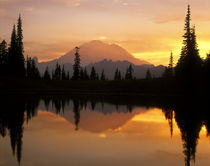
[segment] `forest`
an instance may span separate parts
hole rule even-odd
[[[98,74],[93,66],[90,73],[88,73],[85,67],[82,67],[80,61],[79,47],[75,47],[75,56],[73,68],[73,74],[71,77],[68,71],[65,71],[64,66],[57,63],[56,68],[52,71],[47,67],[43,74],[40,73],[33,58],[27,56],[26,60],[24,57],[23,32],[21,15],[18,19],[17,24],[13,26],[10,43],[8,44],[4,39],[0,44],[0,88],[2,92],[8,90],[11,92],[19,92],[23,89],[27,92],[34,91],[32,92],[53,93],[109,93],[118,94],[122,93],[131,94],[166,94],[177,95],[185,93],[203,95],[207,94],[210,90],[209,86],[210,82],[210,54],[207,54],[205,59],[200,58],[196,35],[196,31],[195,26],[191,26],[191,11],[190,6],[188,6],[184,29],[183,44],[178,62],[174,64],[172,52],[169,60],[169,64],[166,68],[161,78],[152,78],[149,68],[144,79],[136,79],[133,75],[134,71],[132,65],[128,66],[124,76],[122,75],[120,70],[116,68],[113,80],[108,80],[103,70]]]

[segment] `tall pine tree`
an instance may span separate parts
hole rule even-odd
[[[151,80],[152,78],[150,70],[148,69],[146,73],[145,79],[147,80]]]
[[[24,64],[25,64],[24,60],[25,62],[24,55],[23,39],[22,21],[20,14],[18,19],[17,26],[17,55],[18,63],[17,61],[18,65],[18,71],[20,76],[25,76],[25,69]]]
[[[173,59],[173,53],[171,52],[169,63],[168,68],[167,66],[164,72],[163,75],[164,78],[169,79],[173,77],[174,75]]]
[[[97,74],[95,70],[94,65],[91,69],[90,80],[96,80],[97,78]]]
[[[16,77],[24,77],[25,75],[25,62],[23,52],[24,54],[23,43],[23,36],[22,23],[21,16],[19,16],[17,26],[17,32],[14,24],[11,37],[11,40],[9,50],[9,58],[8,56],[9,62],[9,66],[10,74]]]
[[[67,75],[65,71],[64,64],[62,67],[61,76],[62,81],[63,80],[67,80]]]
[[[79,80],[80,76],[80,58],[79,51],[79,47],[74,48],[76,49],[75,57],[74,61],[73,70],[73,75],[72,79],[75,80]]]
[[[18,61],[17,58],[18,60],[17,55],[17,43],[16,28],[14,24],[11,36],[11,38],[9,50],[8,63],[9,61],[9,69],[10,75],[16,76],[17,75],[17,71],[18,65],[17,66]]]
[[[43,79],[46,80],[51,80],[51,78],[48,66],[47,66],[45,71],[44,74]]]
[[[192,27],[191,29],[191,14],[190,7],[188,4],[188,8],[186,17],[185,22],[185,26],[184,28],[185,32],[183,36],[184,40],[183,41],[183,45],[180,58],[175,68],[175,75],[178,80],[182,81],[183,85],[188,86],[196,86],[199,84],[201,71],[201,59],[199,55],[199,52],[197,44],[195,31],[195,27]]]
[[[101,75],[100,80],[104,81],[106,78],[105,77],[104,68],[101,73]]]
[[[127,80],[132,80],[133,78],[133,74],[134,70],[131,64],[130,64],[126,71],[125,78]]]

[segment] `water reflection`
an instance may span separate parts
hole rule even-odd
[[[68,97],[49,96],[47,97],[22,98],[12,97],[1,99],[0,124],[0,133],[3,138],[9,135],[11,147],[13,153],[16,157],[18,163],[21,163],[22,146],[23,142],[22,140],[24,131],[24,123],[30,123],[30,120],[38,114],[38,110],[48,110],[48,111],[62,116],[71,121],[73,117],[73,122],[75,126],[75,131],[79,130],[81,126],[92,132],[102,132],[110,128],[118,129],[130,119],[132,119],[136,114],[134,110],[139,107],[144,108],[145,111],[150,108],[160,108],[168,121],[171,137],[173,136],[174,126],[174,120],[180,131],[183,145],[183,153],[185,157],[185,165],[190,166],[191,161],[195,161],[196,151],[200,132],[203,126],[205,126],[207,130],[207,137],[210,132],[210,110],[208,103],[203,100],[193,98],[186,100],[186,98],[175,99],[173,98],[168,99],[152,98],[126,98],[112,97],[104,98],[72,97],[74,98]],[[96,117],[92,116],[91,112],[101,113],[107,116],[101,117]],[[119,118],[115,118],[115,112],[118,116],[123,113],[126,116]],[[85,118],[81,119],[81,110],[84,115],[85,113]],[[106,119],[110,114],[111,120]],[[106,135],[102,134],[99,137],[106,137]],[[99,123],[103,121],[103,125]],[[73,112],[74,116],[71,116]]]

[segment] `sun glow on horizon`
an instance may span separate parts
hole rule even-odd
[[[146,1],[140,0],[125,1],[121,0],[109,0],[105,1],[87,0],[64,0],[60,1],[56,0],[51,1],[47,0],[39,4],[34,1],[26,2],[26,0],[19,1],[15,0],[11,3],[10,1],[0,1],[0,27],[0,40],[5,39],[9,44],[12,26],[16,22],[16,18],[19,12],[23,19],[23,28],[24,40],[25,56],[37,57],[42,62],[57,58],[63,55],[77,45],[97,39],[110,43],[115,43],[122,47],[137,58],[145,60],[156,65],[168,65],[171,49],[174,54],[174,63],[178,61],[182,46],[182,37],[187,4],[191,3],[192,23],[196,25],[196,30],[198,46],[200,50],[201,57],[205,58],[210,49],[209,29],[210,25],[210,16],[208,7],[210,2],[205,0],[205,3],[202,4],[197,1],[192,1],[188,2],[178,1],[169,2],[158,0],[150,0]]]

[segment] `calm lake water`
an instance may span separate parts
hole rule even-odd
[[[0,166],[15,166],[19,164],[22,166],[56,166],[60,165],[65,166],[134,166],[187,166],[191,165],[202,166],[206,166],[210,165],[210,140],[208,136],[210,129],[210,118],[207,107],[204,108],[194,102],[183,102],[183,100],[176,102],[163,102],[156,99],[154,101],[149,99],[120,99],[116,98],[98,99],[97,97],[94,99],[80,98],[48,97],[40,99],[35,98],[33,99],[26,98],[25,99],[13,98],[5,99],[1,102],[0,119]]]

